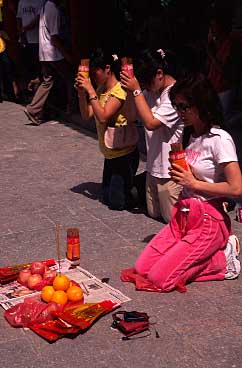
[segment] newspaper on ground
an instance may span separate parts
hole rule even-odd
[[[70,261],[64,259],[60,261],[60,269],[61,273],[65,274],[71,279],[79,283],[83,291],[84,295],[84,302],[87,303],[100,302],[106,300],[110,300],[118,304],[121,304],[130,301],[131,299],[118,290],[114,288],[108,284],[103,282],[99,279],[84,269],[79,266],[73,268]],[[6,310],[15,305],[22,302],[27,297],[31,297],[38,294],[39,296],[40,292],[33,290],[31,290],[17,282],[16,280],[5,285],[0,285],[0,305]],[[55,264],[56,265],[49,268],[59,270],[59,265]]]

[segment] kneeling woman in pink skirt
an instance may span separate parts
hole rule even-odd
[[[141,276],[161,291],[167,292],[176,289],[183,288],[188,282],[198,281],[232,279],[238,277],[240,270],[240,263],[237,258],[239,245],[236,237],[231,235],[231,225],[229,217],[223,207],[224,197],[238,197],[242,195],[242,180],[235,147],[232,137],[220,127],[222,120],[222,112],[218,97],[204,76],[198,75],[176,82],[170,91],[170,98],[174,107],[186,126],[190,126],[191,133],[188,144],[185,150],[189,171],[177,165],[171,163],[170,174],[173,180],[183,186],[181,197],[174,207],[170,223],[161,230],[150,242],[138,258],[135,264],[135,273]]]

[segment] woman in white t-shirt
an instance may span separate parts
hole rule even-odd
[[[218,126],[222,120],[222,109],[217,95],[205,77],[200,74],[177,82],[171,89],[169,95],[173,106],[177,111],[186,126],[192,126],[192,133],[185,152],[189,166],[188,171],[177,165],[171,164],[170,173],[172,180],[182,185],[183,189],[179,201],[174,206],[170,223],[166,226],[154,237],[141,254],[136,262],[134,271],[147,280],[161,291],[166,292],[175,289],[182,291],[186,291],[185,284],[194,281],[220,280],[237,278],[240,272],[240,263],[237,258],[239,251],[238,239],[231,232],[231,223],[228,215],[224,212],[223,205],[224,197],[238,197],[242,195],[242,181],[235,146],[231,136]]]
[[[140,82],[134,77],[130,77],[127,73],[121,72],[121,80],[122,86],[133,93],[135,105],[139,116],[144,125],[147,150],[147,161],[146,168],[147,172],[146,181],[146,198],[148,214],[153,218],[162,218],[165,223],[169,222],[171,215],[172,208],[178,199],[181,189],[180,185],[171,180],[168,169],[169,165],[169,158],[170,144],[182,141],[183,123],[171,103],[169,96],[169,90],[176,81],[172,74],[171,65],[171,54],[160,50],[146,50],[142,52],[137,59],[137,68],[135,65],[135,71]],[[142,92],[141,85],[145,88]]]

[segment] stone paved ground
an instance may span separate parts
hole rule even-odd
[[[234,281],[199,283],[189,285],[187,294],[175,292],[164,294],[135,291],[133,285],[122,283],[119,278],[120,270],[131,266],[146,243],[163,225],[141,214],[134,214],[127,212],[112,212],[98,202],[97,197],[102,169],[102,158],[99,153],[96,139],[93,133],[62,123],[47,123],[39,127],[29,125],[20,106],[5,102],[0,107],[0,249],[1,253],[0,266],[26,262],[38,259],[51,258],[55,256],[55,239],[54,228],[56,223],[60,223],[64,228],[75,226],[80,227],[82,256],[81,265],[99,278],[109,277],[111,285],[128,295],[132,300],[124,305],[125,309],[145,311],[156,318],[160,339],[156,338],[154,333],[149,337],[132,341],[120,341],[120,335],[110,329],[111,315],[107,315],[97,322],[89,331],[73,340],[62,339],[52,345],[29,331],[11,328],[3,318],[3,311],[0,309],[0,331],[1,367],[28,367],[50,368],[54,367],[147,368],[208,368],[240,368],[242,364],[242,277]],[[230,213],[236,233],[242,238],[241,224],[234,220],[234,213]],[[62,257],[65,252],[65,230],[62,234]]]

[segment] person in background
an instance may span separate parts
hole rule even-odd
[[[139,153],[136,145],[132,145],[122,148],[115,148],[111,149],[106,146],[104,142],[104,134],[108,125],[115,126],[120,126],[134,123],[131,117],[127,118],[126,111],[127,93],[121,86],[119,79],[120,68],[121,64],[117,54],[111,55],[103,50],[98,49],[92,52],[90,63],[90,71],[93,83],[98,87],[96,91],[89,78],[84,77],[79,71],[76,80],[77,91],[78,89],[80,111],[83,119],[87,120],[94,115],[96,122],[100,151],[104,156],[104,163],[102,183],[102,199],[103,203],[113,210],[121,210],[130,208],[132,205],[132,190],[134,178],[136,172],[139,164]]]
[[[17,16],[17,24],[19,35],[19,39],[22,46],[23,56],[23,64],[28,67],[25,68],[26,78],[28,82],[32,85],[32,81],[38,79],[40,76],[39,51],[39,18],[40,12],[44,2],[44,0],[20,0],[18,4]]]
[[[194,281],[199,281],[233,279],[237,278],[240,272],[240,262],[237,257],[239,253],[239,242],[236,236],[231,234],[231,221],[223,206],[224,196],[237,197],[242,196],[242,179],[235,147],[232,136],[220,127],[223,122],[222,108],[217,95],[207,79],[202,75],[193,75],[175,83],[169,93],[171,102],[186,126],[192,126],[192,131],[186,151],[187,162],[189,166],[188,171],[171,162],[170,173],[172,180],[180,184],[183,188],[181,197],[174,207],[170,223],[161,230],[150,242],[138,258],[135,264],[135,272],[146,279],[163,293],[176,289],[185,292],[185,284]]]
[[[42,81],[37,90],[30,104],[27,105],[24,111],[27,116],[35,125],[39,125],[44,121],[43,119],[44,107],[49,94],[54,83],[54,79],[58,76],[64,81],[66,87],[67,101],[67,106],[66,111],[69,112],[73,103],[74,93],[74,89],[73,85],[74,79],[71,67],[72,60],[70,55],[63,46],[61,39],[59,36],[60,28],[60,14],[58,6],[61,0],[47,0],[41,10],[39,25],[39,58],[41,66]]]
[[[144,124],[147,150],[147,157],[146,198],[148,214],[153,218],[161,218],[166,224],[170,220],[172,208],[178,199],[181,189],[180,184],[171,180],[168,169],[169,165],[169,154],[171,143],[182,142],[183,123],[171,103],[169,96],[169,91],[176,81],[172,75],[171,66],[168,65],[169,57],[162,49],[156,51],[150,50],[144,50],[137,60],[137,74],[135,69],[135,73],[139,76],[139,80],[135,77],[131,77],[125,72],[121,72],[121,85],[127,90],[132,92],[138,115]]]

